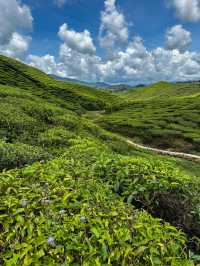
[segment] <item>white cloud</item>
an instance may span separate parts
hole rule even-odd
[[[29,58],[33,65],[38,67],[48,73],[52,73],[64,77],[70,77],[90,81],[104,81],[114,83],[124,82],[139,83],[154,82],[160,80],[179,81],[199,79],[200,67],[200,53],[186,51],[181,53],[179,50],[168,50],[160,47],[153,50],[148,50],[145,46],[142,39],[140,37],[136,37],[127,47],[124,51],[118,51],[115,58],[104,61],[103,59],[95,55],[82,54],[66,46],[66,44],[62,44],[60,48],[60,60],[56,64],[54,57],[49,56]]]
[[[65,23],[60,27],[58,35],[65,43],[71,49],[81,53],[90,54],[94,54],[96,51],[96,49],[94,45],[89,31],[88,30],[84,30],[84,32],[78,32],[69,29],[67,24]]]
[[[184,29],[182,25],[176,25],[171,28],[167,30],[166,35],[166,48],[170,50],[178,49],[178,50],[182,52],[186,50],[188,48],[192,41],[190,32]]]
[[[200,66],[200,62],[198,59],[200,55],[200,54],[199,54],[195,52],[189,52],[187,51],[183,53],[181,53],[177,50],[172,50],[170,51],[163,48],[158,48],[153,51],[153,55],[155,59],[156,73],[158,75],[154,76],[158,79],[167,80],[181,80],[179,81],[190,80],[199,79]]]
[[[46,73],[49,74],[53,74],[62,77],[67,77],[66,74],[65,70],[64,72],[64,67],[63,63],[56,63],[54,56],[48,54],[43,56],[39,56],[33,55],[30,54],[27,58],[26,61],[28,64],[32,66],[40,69]]]
[[[13,32],[11,39],[10,37],[9,43],[8,43],[4,45],[0,45],[0,53],[4,54],[4,55],[12,57],[23,58],[25,55],[29,47],[29,42],[30,44],[31,38],[29,37],[25,37],[15,32],[14,34]]]
[[[114,56],[110,56],[105,58],[96,55],[96,50],[90,32],[86,30],[82,32],[77,32],[68,28],[68,24],[63,24],[60,28],[58,34],[62,41],[59,51],[59,56],[57,60],[52,55],[46,55],[42,57],[30,55],[27,61],[32,65],[37,67],[48,73],[55,74],[64,77],[69,77],[89,81],[104,81],[114,83],[124,82],[139,83],[156,82],[154,81],[165,80],[173,81],[180,80],[180,81],[189,80],[200,79],[200,53],[196,52],[191,52],[186,50],[191,42],[191,33],[183,28],[181,25],[177,25],[167,30],[166,35],[166,48],[160,47],[150,50],[146,47],[143,41],[139,36],[132,39],[132,41],[128,41],[128,29],[123,14],[116,9],[115,0],[105,0],[105,9],[101,15],[101,24],[99,40],[101,45],[108,51],[111,49]]]
[[[56,0],[54,1],[57,6],[61,8],[62,7],[66,4],[66,0]]]
[[[87,80],[89,79],[93,81],[98,79],[99,72],[98,69],[101,60],[98,56],[86,53],[80,53],[79,51],[69,48],[65,43],[61,45],[60,50],[60,54],[59,52],[61,62],[63,67],[62,68],[63,72],[67,73],[66,76],[74,78],[78,78],[83,80]]]
[[[63,42],[60,47],[59,54],[60,63],[59,66],[59,70],[62,74],[64,76],[86,80],[89,78],[91,80],[97,80],[98,66],[101,59],[96,55],[96,48],[93,43],[90,32],[87,29],[82,32],[77,32],[68,28],[67,24],[63,24],[60,28],[58,34]]]
[[[143,40],[139,37],[135,37],[133,41],[129,43],[125,51],[119,51],[116,56],[114,60],[110,60],[105,63],[101,66],[103,78],[107,80],[112,82],[131,81],[135,81],[143,79],[144,80],[150,80],[155,72],[154,60],[150,52],[146,48],[143,43]]]
[[[101,24],[100,28],[99,37],[100,45],[108,49],[112,49],[113,47],[122,43],[125,43],[128,39],[128,28],[124,16],[121,12],[117,10],[115,3],[115,0],[106,0],[105,3],[105,10],[101,12]]]
[[[13,35],[13,33],[23,30],[31,30],[32,28],[32,24],[33,18],[32,18],[30,10],[28,6],[20,4],[21,3],[15,0],[0,0],[0,44],[8,44]]]
[[[31,41],[31,37],[22,35],[21,32],[28,32],[32,30],[32,25],[33,19],[29,7],[20,3],[22,2],[15,0],[0,0],[0,53],[7,55],[12,57],[23,58],[28,49],[30,41]]]
[[[115,0],[105,0],[105,9],[101,14],[101,23],[99,37],[100,45],[110,52],[111,51],[113,56],[108,57],[107,59],[97,56],[95,46],[93,40],[89,31],[78,32],[69,28],[67,24],[63,24],[60,28],[58,34],[62,42],[60,46],[58,59],[49,54],[42,56],[29,55],[26,60],[30,65],[37,67],[50,74],[54,74],[64,77],[71,77],[84,80],[93,81],[122,82],[132,82],[136,83],[145,82],[153,82],[159,80],[187,80],[200,79],[200,53],[187,51],[187,49],[191,42],[191,33],[184,29],[182,25],[177,25],[167,30],[166,35],[166,48],[159,47],[151,51],[145,47],[143,40],[139,37],[135,37],[133,40],[128,42],[129,36],[128,27],[124,15],[117,9]],[[27,53],[31,39],[30,37],[23,34],[31,30],[33,19],[29,7],[16,0],[0,0],[0,52],[6,55],[23,59]],[[177,13],[182,19],[190,21],[196,21],[200,20],[200,13],[199,0],[171,0],[171,4],[177,9]],[[58,4],[62,5],[66,1],[60,0]]]
[[[128,45],[128,47],[123,53],[122,51],[118,53],[118,57],[111,61],[106,62],[100,66],[101,70],[101,75],[102,79],[108,82],[127,82],[142,83],[153,82],[161,80],[175,81],[179,80],[181,81],[199,79],[200,77],[200,53],[186,51],[181,53],[179,50],[167,50],[163,48],[157,48],[153,50],[149,50],[145,47],[141,38],[137,37]]]
[[[28,56],[27,61],[30,65],[38,68],[49,74],[54,74],[63,77],[78,78],[82,80],[88,80],[93,81],[97,80],[100,74],[99,70],[99,66],[101,59],[97,56],[78,52],[70,48],[64,43],[60,46],[59,59],[57,63],[54,57],[48,54],[44,56],[40,56],[30,55]]]
[[[193,22],[195,22],[200,21],[200,0],[169,0],[170,5],[176,9],[176,13],[178,17],[184,21]]]
[[[29,55],[27,59],[27,60],[31,66],[40,68],[40,69],[49,74],[57,73],[58,66],[55,61],[54,57],[48,54],[44,56],[39,57],[41,56]]]
[[[41,57],[32,55],[29,56],[27,62],[33,66],[37,67],[49,74],[55,74],[63,77],[80,78],[78,79],[88,80],[86,79],[95,80],[99,78],[97,76],[99,64],[101,60],[95,53],[97,48],[94,45],[89,31],[87,29],[83,32],[77,32],[68,28],[67,24],[63,24],[60,28],[58,34],[63,42],[60,46],[59,53],[59,61],[57,64],[54,57],[55,56],[47,55]]]

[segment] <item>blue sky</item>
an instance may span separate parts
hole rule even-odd
[[[79,32],[88,29],[91,33],[96,44],[98,47],[98,32],[100,24],[100,13],[104,7],[104,0],[70,0],[62,7],[55,6],[55,0],[24,0],[23,2],[31,7],[33,18],[34,16],[34,30],[32,35],[33,39],[31,48],[33,53],[42,55],[45,53],[51,53],[56,55],[60,41],[57,36],[60,25],[67,22],[71,28]],[[130,28],[130,36],[139,35],[145,40],[145,45],[150,48],[154,48],[158,46],[163,46],[164,42],[164,35],[167,28],[180,23],[186,28],[192,32],[193,41],[191,47],[195,49],[200,49],[199,43],[200,23],[195,23],[185,22],[176,17],[174,10],[168,8],[165,0],[155,0],[151,1],[147,0],[117,0],[116,3],[119,9],[125,14],[128,23],[130,23],[129,30]],[[41,44],[41,40],[45,45],[45,52],[43,46]]]
[[[159,80],[187,80],[200,79],[200,48],[199,44],[200,28],[200,0],[96,0],[6,0],[0,0],[0,52],[5,55],[12,56],[41,69],[48,73],[91,81],[104,81],[114,83],[124,82],[133,84],[141,82],[153,82]]]

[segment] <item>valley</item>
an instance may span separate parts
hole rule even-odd
[[[133,265],[194,266],[200,263],[200,144],[200,82],[175,84],[161,82],[145,87],[130,89],[124,92],[115,92],[97,89],[78,84],[56,80],[37,69],[0,55],[0,265],[12,266],[45,265],[79,265],[90,266],[111,265],[120,266]]]
[[[198,154],[200,149],[199,145],[200,127],[200,111],[199,107],[200,97],[199,91],[200,85],[199,83],[189,84],[178,84],[178,85],[163,82],[155,84],[151,87],[141,88],[135,89],[122,95],[124,102],[119,104],[115,104],[112,109],[108,110],[104,116],[99,122],[103,127],[114,132],[118,132],[123,135],[135,139],[138,143],[147,144],[153,147],[163,149],[168,149],[172,151],[179,151],[181,152]]]

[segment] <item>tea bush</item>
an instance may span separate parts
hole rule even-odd
[[[104,179],[112,183],[115,191],[125,198],[128,202],[132,203],[136,206],[141,207],[147,210],[155,216],[162,218],[174,225],[181,228],[189,234],[200,236],[200,219],[198,209],[200,205],[199,195],[200,193],[199,184],[200,186],[200,180],[183,175],[181,172],[174,170],[174,166],[165,164],[158,160],[147,160],[139,158],[137,159],[129,157],[111,157],[105,156],[94,164],[93,173],[97,178]]]
[[[187,265],[193,265],[187,258],[185,248],[187,239],[185,235],[170,225],[152,217],[144,211],[138,211],[130,205],[124,203],[117,195],[112,192],[109,184],[103,181],[92,178],[87,179],[69,174],[66,169],[71,167],[72,160],[58,159],[44,164],[37,163],[24,169],[0,174],[1,186],[1,221],[0,246],[1,250],[0,261],[6,265],[89,265]],[[66,165],[65,170],[59,165]],[[79,172],[79,164],[75,163],[77,168]]]
[[[39,144],[45,147],[49,147],[54,146],[58,147],[59,146],[67,146],[69,145],[69,141],[74,135],[73,133],[69,131],[62,127],[53,127],[55,128],[51,128],[39,134],[38,139]]]
[[[12,168],[21,167],[27,164],[32,164],[33,162],[48,159],[50,158],[50,155],[41,148],[39,147],[34,147],[29,145],[23,144],[15,144],[7,143],[4,141],[0,141],[0,170],[10,169]]]
[[[152,153],[131,147],[121,136],[114,134],[117,132],[136,137],[140,140],[154,143],[163,136],[176,136],[173,146],[182,148],[186,143],[185,150],[192,148],[194,152],[198,152],[199,134],[198,84],[186,90],[183,85],[171,85],[164,83],[155,86],[160,98],[156,96],[154,85],[150,91],[146,88],[141,92],[119,94],[98,90],[75,84],[57,81],[40,71],[9,58],[0,55],[0,265],[7,266],[50,265],[73,265],[98,266],[102,265],[125,266],[131,265],[152,266],[192,266],[200,264],[200,227],[199,174],[200,166],[195,163],[159,156]],[[104,128],[112,128],[113,134]],[[180,88],[184,90],[180,98]],[[167,138],[167,144],[172,145]]]
[[[100,117],[98,123],[106,129],[123,134],[147,145],[167,149],[173,149],[177,151],[199,153],[200,149],[200,130],[199,126],[200,122],[200,93],[199,95],[200,84],[198,83],[193,85],[172,85],[167,84],[166,87],[161,84],[155,87],[142,89],[136,89],[131,92],[123,94],[124,99],[124,103],[120,104]]]

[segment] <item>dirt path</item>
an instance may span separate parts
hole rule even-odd
[[[200,162],[200,156],[186,153],[180,152],[176,152],[165,150],[154,148],[148,147],[150,146],[146,146],[139,144],[138,144],[132,141],[131,140],[124,137],[123,136],[124,141],[133,146],[137,148],[144,149],[142,150],[152,151],[158,154],[170,156],[174,157],[181,158],[192,161]],[[100,115],[101,117],[105,112],[105,110],[101,110],[103,111],[89,111],[86,115],[87,118],[88,114],[90,119],[92,114],[93,121],[95,117],[96,118],[98,119]]]
[[[156,152],[158,154],[171,156],[176,157],[183,158],[188,160],[197,161],[195,162],[200,162],[200,156],[196,155],[190,154],[179,152],[175,152],[153,148],[146,146],[134,143],[134,142],[128,139],[126,139],[126,142],[131,145],[138,148],[150,151]]]

